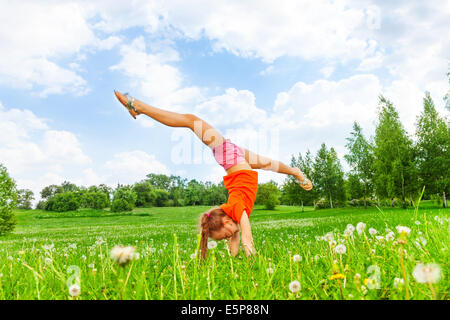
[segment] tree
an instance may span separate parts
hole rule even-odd
[[[155,202],[156,206],[161,207],[166,206],[167,203],[169,199],[169,192],[165,190],[161,189],[155,189],[154,191],[156,195],[156,197]]]
[[[31,190],[27,189],[20,189],[17,191],[18,195],[18,199],[17,208],[22,209],[28,209],[26,210],[32,209],[32,202],[34,199],[34,194]]]
[[[77,198],[74,192],[64,192],[66,193],[61,193],[54,196],[49,203],[50,203],[47,209],[47,210],[61,212],[72,211],[76,210],[80,208],[80,202]]]
[[[256,204],[263,204],[267,210],[274,210],[276,206],[280,204],[279,198],[280,192],[277,185],[275,181],[271,181],[266,183],[258,185],[257,195],[255,201]]]
[[[115,212],[130,211],[134,208],[137,198],[137,196],[130,186],[123,186],[119,185],[116,189],[111,207],[111,211]]]
[[[416,146],[418,162],[418,169],[420,178],[422,182],[426,187],[425,192],[426,195],[437,194],[442,194],[443,206],[447,207],[446,195],[449,193],[450,181],[450,159],[449,155],[450,137],[450,130],[449,123],[439,116],[436,110],[431,95],[427,92],[423,101],[424,108],[421,114],[417,117],[416,128],[416,135],[417,139]]]
[[[356,174],[348,173],[348,178],[346,182],[346,190],[349,196],[350,200],[354,199],[358,199],[364,197],[364,205],[366,209],[366,205],[367,207],[366,201],[363,182],[362,184],[360,177]]]
[[[50,185],[45,187],[41,190],[41,198],[45,200],[47,200],[55,196],[56,194],[65,192],[61,186],[54,185]]]
[[[354,122],[353,131],[350,138],[346,138],[348,142],[346,146],[350,152],[344,157],[352,169],[349,177],[353,193],[357,184],[357,180],[362,184],[362,195],[364,199],[364,208],[367,208],[367,204],[366,197],[372,193],[373,183],[372,184],[373,175],[373,163],[374,159],[373,152],[373,147],[363,136],[361,127],[359,126],[357,122]]]
[[[110,203],[109,199],[105,193],[100,191],[95,191],[97,192],[86,192],[82,194],[81,200],[82,206],[86,208],[99,209],[103,209],[109,207]]]
[[[184,193],[184,201],[185,205],[198,205],[202,204],[202,197],[204,194],[205,187],[200,183],[194,179],[192,179],[187,185],[187,186]]]
[[[332,148],[328,151],[324,142],[315,157],[312,177],[316,188],[320,196],[329,200],[330,206],[333,209],[333,202],[345,202],[345,195],[344,174],[338,157],[336,151]]]
[[[133,187],[133,191],[137,194],[136,205],[138,207],[149,207],[154,205],[156,201],[157,195],[153,189],[152,188],[149,182],[145,181],[141,181],[143,182],[136,183]]]
[[[414,154],[412,146],[412,142],[403,128],[396,110],[391,102],[380,95],[379,102],[378,121],[375,132],[374,159],[374,184],[377,195],[382,198],[389,198],[393,201],[395,197],[402,199],[402,208],[406,208],[405,196],[408,190],[407,183],[411,188],[418,185],[418,181],[413,181],[414,173]]]
[[[17,222],[13,209],[17,206],[17,192],[16,185],[13,179],[11,179],[7,171],[6,167],[0,164],[0,236],[5,234],[13,230]]]
[[[311,205],[313,204],[317,197],[317,191],[315,187],[311,190],[307,191],[300,187],[299,183],[295,178],[291,176],[287,176],[282,186],[282,196],[283,202],[286,202],[291,205],[302,205],[306,204]],[[297,157],[299,158],[291,157],[291,167],[297,167],[311,180],[314,186],[314,181],[312,176],[313,168],[313,160],[310,151],[308,150],[303,158],[300,152]]]

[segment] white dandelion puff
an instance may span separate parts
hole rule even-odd
[[[217,242],[215,241],[209,241],[207,245],[208,249],[215,249],[217,246]]]
[[[126,246],[119,245],[121,246],[116,246],[112,249],[110,254],[111,258],[115,260],[119,265],[124,265],[131,261],[134,258],[135,254],[135,248],[131,246]]]
[[[400,225],[396,227],[397,232],[400,234],[404,234],[409,235],[409,234],[411,230],[410,228],[405,226],[400,226]]]
[[[366,224],[362,222],[360,222],[356,225],[356,229],[359,235],[361,235],[365,229],[366,228]]]
[[[75,284],[69,287],[69,294],[73,297],[79,296],[81,293],[81,289],[79,285]]]
[[[52,264],[52,259],[47,257],[44,259],[46,265],[48,265]]]
[[[417,282],[422,283],[435,283],[439,281],[441,277],[441,269],[439,265],[434,263],[429,264],[425,265],[426,264],[419,263],[415,268],[413,272],[413,275]]]
[[[301,290],[301,286],[299,282],[300,281],[295,280],[293,281],[289,284],[289,290],[293,293],[295,293]]]
[[[335,249],[336,253],[340,254],[341,255],[346,253],[346,246],[344,244],[340,244],[336,246]]]
[[[372,228],[369,229],[369,234],[373,236],[376,234],[377,234],[378,231],[376,229]]]
[[[302,261],[302,257],[299,255],[297,254],[293,256],[293,260],[294,262],[298,262]]]

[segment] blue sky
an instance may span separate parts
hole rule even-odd
[[[421,111],[424,91],[430,92],[440,113],[448,117],[442,97],[449,91],[447,76],[450,42],[448,37],[450,6],[447,1],[303,1],[285,1],[280,4],[272,1],[132,1],[43,1],[0,2],[0,163],[4,163],[20,187],[32,189],[36,194],[46,185],[69,180],[80,185],[134,183],[150,172],[181,175],[190,179],[221,181],[225,171],[214,162],[211,154],[188,130],[167,128],[149,119],[133,120],[115,98],[112,90],[126,91],[151,105],[178,112],[193,113],[205,119],[238,144],[288,163],[291,155],[311,150],[314,154],[323,142],[336,149],[344,167],[345,143],[354,121],[359,121],[367,137],[373,134],[376,117],[377,97],[381,93],[393,102],[407,131],[413,135],[415,118]],[[284,176],[261,171],[260,181],[272,179],[282,183]],[[175,156],[181,150],[185,152],[184,162]]]

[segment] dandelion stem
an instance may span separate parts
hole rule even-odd
[[[429,284],[430,290],[432,294],[432,299],[435,300],[436,300],[436,295],[435,291],[431,282]]]
[[[406,299],[409,300],[409,294],[407,281],[406,272],[404,266],[403,257],[404,253],[403,248],[403,244],[400,248],[400,260],[402,272],[403,277],[404,281],[405,295]]]

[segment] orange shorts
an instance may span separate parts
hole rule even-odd
[[[239,223],[243,212],[245,210],[249,216],[252,211],[257,192],[258,184],[258,173],[253,170],[239,170],[223,177],[225,187],[228,191],[229,195],[227,203],[221,205],[220,208],[234,220]]]

